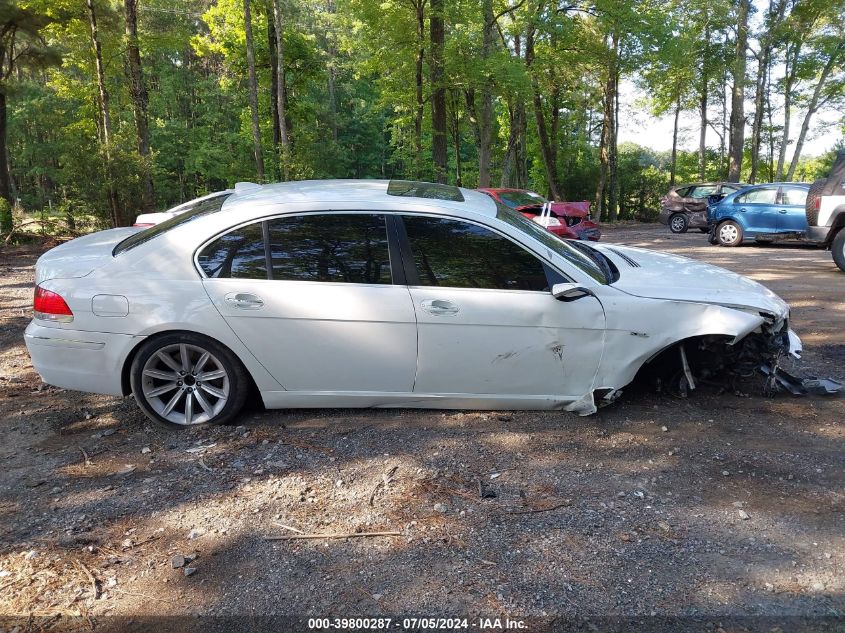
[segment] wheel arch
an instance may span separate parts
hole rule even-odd
[[[230,352],[243,368],[249,381],[248,398],[252,401],[251,396],[260,396],[261,391],[259,388],[249,364],[245,362],[239,353],[228,345],[217,338],[206,333],[182,328],[166,329],[157,331],[141,338],[137,342],[128,353],[121,369],[121,388],[125,397],[131,394],[131,371],[132,365],[141,347],[152,340],[168,335],[188,334],[205,338],[224,348]]]

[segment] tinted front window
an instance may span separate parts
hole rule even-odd
[[[796,187],[787,187],[783,189],[783,204],[788,205],[805,206],[807,195],[808,197],[808,189]]]
[[[198,263],[206,275],[210,278],[230,278],[267,279],[266,257],[261,223],[256,223],[232,231],[220,237],[203,249],[198,258]]]
[[[545,205],[546,199],[536,193],[524,191],[509,191],[499,193],[500,198],[504,204],[511,208],[515,208],[528,205]]]
[[[775,186],[771,188],[765,188],[755,189],[739,195],[735,198],[735,202],[739,204],[775,204],[778,190]]]
[[[284,217],[269,221],[269,238],[273,280],[283,280],[337,282],[375,284],[392,284],[385,216],[372,214],[327,214]]]
[[[188,205],[185,210],[159,224],[134,234],[119,243],[113,251],[113,256],[140,245],[164,233],[193,220],[206,215],[220,211],[225,201],[230,197],[231,193],[224,193],[219,195],[199,201],[192,205]]]
[[[509,240],[485,228],[465,222],[440,218],[412,216],[404,216],[405,227],[411,246],[420,285],[465,288],[478,288],[508,290],[530,290],[541,291],[549,288],[543,263],[527,251]]]

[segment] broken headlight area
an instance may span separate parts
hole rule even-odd
[[[797,395],[838,393],[843,385],[835,380],[795,376],[782,367],[790,354],[797,358],[800,352],[796,347],[797,337],[791,336],[786,319],[764,323],[759,330],[736,342],[728,336],[705,336],[684,340],[663,351],[643,367],[636,378],[660,392],[684,398],[689,392],[704,384],[739,395],[756,392],[768,397],[781,393]]]

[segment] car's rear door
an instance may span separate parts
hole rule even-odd
[[[778,232],[806,232],[808,226],[806,218],[806,211],[805,206],[809,189],[805,187],[801,187],[785,185],[781,187],[779,209],[778,210]]]
[[[402,275],[397,255],[393,256],[388,238],[388,217],[382,213],[318,213],[283,216],[241,227],[215,240],[199,251],[197,261],[206,276],[203,283],[214,304],[240,339],[287,391],[314,392],[412,392],[416,367],[417,330],[414,308],[404,278],[394,280],[391,259]]]
[[[414,392],[428,394],[495,395],[503,398],[552,397],[575,400],[590,392],[603,351],[605,320],[601,304],[592,295],[567,303],[556,300],[549,291],[552,284],[567,280],[525,248],[496,231],[473,222],[433,216],[403,215],[405,271],[418,320],[418,366]]]

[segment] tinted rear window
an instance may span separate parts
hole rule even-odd
[[[228,193],[199,201],[182,212],[154,226],[134,234],[118,244],[113,251],[113,255],[117,255],[149,241],[160,235],[197,218],[220,211],[224,203],[233,194]]]
[[[374,214],[315,214],[311,215],[282,217],[269,221],[269,241],[273,280],[332,282],[371,284],[392,284],[392,279],[385,216]]]

